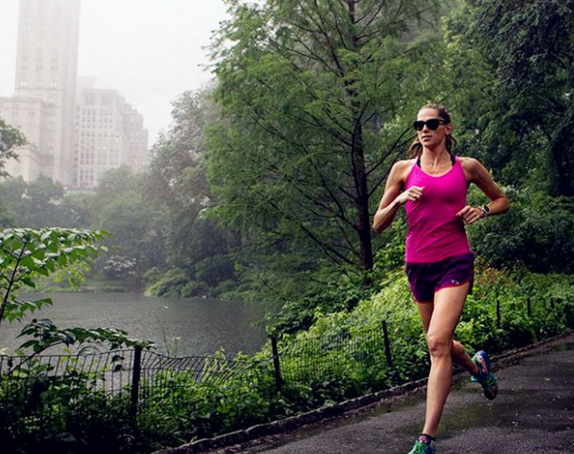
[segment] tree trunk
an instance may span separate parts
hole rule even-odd
[[[363,142],[363,130],[360,123],[361,119],[357,118],[357,127],[353,139],[353,148],[352,152],[353,158],[353,170],[356,187],[357,195],[356,201],[358,217],[357,230],[360,243],[360,257],[361,267],[365,270],[369,270],[373,268],[373,258],[370,215],[369,208],[369,197],[365,164]]]
[[[362,269],[370,271],[373,267],[373,255],[371,233],[371,225],[369,207],[369,198],[363,141],[363,129],[362,125],[363,107],[358,99],[358,95],[353,80],[348,83],[347,93],[351,99],[351,105],[353,110],[354,126],[352,141],[352,157],[353,171],[356,193],[356,197],[355,201],[357,209],[358,218],[356,228],[359,237],[360,245],[360,264]],[[348,0],[350,27],[351,32],[350,37],[353,50],[357,50],[357,38],[354,27],[356,19],[355,14],[355,10],[356,0]]]
[[[574,140],[572,136],[572,131],[574,127],[574,100],[570,99],[568,107],[561,122],[558,125],[551,144],[551,155],[556,174],[553,190],[554,195],[572,197],[574,196]],[[569,72],[569,77],[571,82],[570,86],[574,86],[574,65],[572,65]]]

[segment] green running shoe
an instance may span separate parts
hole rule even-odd
[[[471,381],[480,383],[486,398],[492,400],[496,398],[498,391],[497,381],[490,369],[490,360],[486,352],[481,350],[474,355],[472,359],[478,366],[479,373],[472,376]]]
[[[436,454],[436,447],[434,443],[425,436],[423,435],[417,439],[413,448],[408,454]]]

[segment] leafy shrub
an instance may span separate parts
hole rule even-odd
[[[188,282],[181,288],[180,295],[185,298],[190,297],[194,297],[203,296],[208,293],[209,289],[205,283],[193,280]]]
[[[238,355],[231,367],[212,370],[217,372],[209,379],[198,381],[189,371],[163,370],[153,378],[162,385],[149,387],[144,379],[137,420],[132,417],[128,395],[114,396],[78,385],[71,376],[65,380],[47,380],[46,370],[36,369],[37,384],[33,394],[22,394],[12,407],[18,410],[18,430],[5,434],[6,446],[18,446],[28,453],[37,453],[42,443],[56,453],[86,453],[107,451],[111,453],[143,453],[285,417],[345,399],[386,388],[428,375],[429,362],[424,332],[403,271],[388,272],[376,294],[361,299],[342,281],[343,293],[353,299],[353,307],[327,314],[316,308],[312,315],[314,322],[308,330],[282,335],[278,341],[283,387],[282,394],[276,391],[270,343],[254,356]],[[574,328],[574,277],[566,275],[538,275],[516,266],[513,272],[497,270],[478,263],[474,293],[468,299],[456,335],[470,351],[485,347],[492,353],[525,345]],[[33,410],[39,403],[63,410],[56,421],[62,429],[41,427],[41,421]],[[382,326],[384,320],[387,327],[392,364],[388,366]],[[5,403],[6,384],[0,381],[0,401]],[[6,408],[0,407],[0,422],[7,419]],[[89,384],[89,376],[79,382]],[[220,352],[217,358],[226,359]]]
[[[511,209],[506,215],[487,219],[469,229],[469,236],[475,250],[480,256],[487,257],[490,265],[499,268],[512,269],[522,263],[529,271],[537,273],[574,273],[574,237],[571,233],[574,229],[574,200],[570,198],[553,198],[540,193],[533,193],[528,189],[520,191],[509,189],[507,191],[512,204]]]
[[[180,296],[181,289],[189,282],[189,278],[183,269],[174,268],[164,272],[157,281],[147,287],[146,292],[147,295],[156,296]]]

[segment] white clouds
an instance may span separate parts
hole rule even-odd
[[[226,16],[223,0],[82,0],[78,75],[96,77],[96,87],[116,89],[144,115],[144,121],[150,133],[150,143],[154,140],[159,130],[168,128],[170,120],[171,103],[185,90],[198,88],[212,78],[202,67],[208,63],[207,56],[211,33]],[[2,0],[2,25],[0,29],[0,96],[13,94],[16,43],[18,0]]]

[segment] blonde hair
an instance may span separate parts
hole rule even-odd
[[[431,103],[425,105],[418,110],[431,109],[436,110],[440,118],[447,124],[451,124],[451,116],[449,111],[444,105],[440,104]],[[419,142],[418,135],[410,146],[408,150],[408,154],[409,158],[415,158],[421,156],[423,149],[423,145]],[[457,143],[456,139],[450,134],[446,136],[445,143],[446,149],[451,155],[453,150]]]

